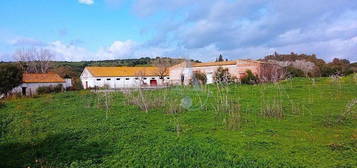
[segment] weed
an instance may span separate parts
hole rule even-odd
[[[271,118],[282,119],[284,117],[284,113],[282,104],[281,100],[275,98],[271,104],[264,104],[261,109],[261,114],[266,118]]]
[[[241,126],[242,121],[241,112],[241,107],[238,101],[228,95],[229,91],[228,87],[227,87],[220,85],[216,85],[218,92],[217,90],[216,102],[213,103],[213,108],[217,116],[218,121],[218,123],[220,119],[224,125],[226,125],[227,129],[234,130],[239,129]]]
[[[3,108],[7,107],[6,106],[5,102],[4,102],[0,100],[0,109]]]
[[[343,116],[347,118],[352,119],[356,118],[357,110],[357,98],[355,98],[346,105],[345,110],[343,114]]]

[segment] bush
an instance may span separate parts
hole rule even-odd
[[[42,87],[38,87],[37,89],[37,93],[40,94],[52,93],[51,92],[51,87],[43,86]]]
[[[251,70],[248,70],[246,71],[247,75],[242,78],[241,79],[241,83],[244,84],[257,84],[258,82],[258,78],[253,74]]]
[[[59,93],[57,92],[62,92],[63,86],[62,84],[59,84],[55,86],[53,90],[54,92]]]
[[[37,93],[40,94],[55,93],[62,92],[63,90],[63,85],[61,84],[56,85],[55,87],[51,86],[46,86],[38,87],[37,89]]]
[[[229,72],[228,68],[219,67],[215,73],[214,76],[214,81],[219,84],[224,84],[235,83],[237,80],[237,78],[232,76]]]
[[[207,83],[207,77],[205,73],[199,71],[195,71],[194,73],[193,71],[193,83],[196,84],[200,84],[202,85]]]
[[[288,66],[287,69],[287,73],[289,77],[305,77],[304,72],[302,70],[295,68],[291,66]]]

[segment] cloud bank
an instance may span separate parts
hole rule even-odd
[[[275,52],[282,53],[294,52],[298,53],[315,54],[319,57],[329,61],[334,58],[344,58],[357,62],[357,2],[353,0],[340,0],[336,1],[326,0],[301,0],[297,1],[275,0],[239,0],[235,1],[227,0],[145,0],[106,0],[105,2],[111,5],[119,5],[129,1],[132,13],[143,20],[161,15],[160,19],[154,23],[141,25],[142,32],[152,35],[147,41],[136,41],[131,39],[114,41],[109,45],[91,51],[75,43],[66,43],[59,41],[49,42],[45,46],[59,54],[58,58],[70,61],[79,60],[98,60],[164,56],[197,59],[204,61],[213,61],[219,54],[223,54],[225,58],[234,59],[245,58],[258,59]],[[43,45],[40,41],[29,38],[19,38],[12,41],[11,45],[18,46],[26,44]],[[81,3],[89,5],[93,4],[94,0],[78,0]]]

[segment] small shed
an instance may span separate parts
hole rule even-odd
[[[25,96],[37,94],[37,90],[39,87],[50,86],[54,87],[58,85],[61,85],[64,89],[72,86],[71,79],[64,79],[57,74],[55,73],[25,73],[24,72],[22,81],[23,83],[19,86],[13,89],[12,93],[20,93]]]

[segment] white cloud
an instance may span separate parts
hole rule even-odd
[[[105,60],[114,59],[132,58],[133,56],[133,54],[137,45],[134,41],[128,40],[126,41],[115,41],[108,47],[104,47],[100,49],[99,50],[96,55],[97,59]]]
[[[60,41],[56,41],[49,43],[47,47],[45,47],[55,53],[55,60],[68,61],[77,61],[90,60],[97,59],[93,56],[95,55],[86,49],[72,44],[66,44]]]
[[[206,48],[207,54],[200,59],[209,59],[219,51],[231,59],[244,58],[250,58],[254,59],[261,58],[271,53],[275,50],[286,53],[294,52],[307,53],[316,53],[318,57],[328,60],[332,57],[347,58],[355,60],[353,50],[356,51],[357,47],[352,39],[357,36],[357,25],[355,20],[357,19],[357,4],[350,0],[331,1],[321,0],[309,1],[311,0],[304,0],[289,2],[282,0],[276,0],[268,1],[262,0],[240,1],[232,1],[222,0],[210,1],[198,0],[193,2],[184,0],[172,0],[168,4],[160,0],[138,0],[134,6],[134,10],[139,15],[149,15],[166,11],[165,15],[168,19],[162,21],[161,26],[153,27],[151,31],[156,34],[149,44],[156,46],[160,46],[168,42],[180,44],[182,48],[176,50],[194,52],[201,51]],[[174,20],[175,16],[181,16],[179,20]],[[170,5],[176,3],[180,5]]]
[[[94,0],[78,0],[79,3],[83,4],[90,5],[94,4]]]

